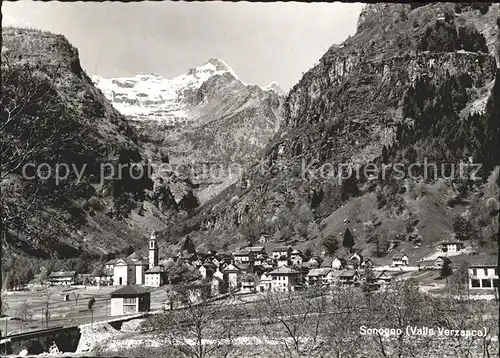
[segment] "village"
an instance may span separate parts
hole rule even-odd
[[[183,251],[172,257],[160,259],[156,235],[153,231],[148,241],[148,259],[143,258],[136,252],[126,256],[107,261],[104,265],[104,269],[95,274],[79,273],[75,271],[56,271],[49,273],[47,285],[54,291],[62,294],[52,296],[52,306],[57,307],[57,299],[63,307],[65,301],[78,301],[76,292],[83,297],[99,296],[100,313],[92,313],[92,320],[102,320],[109,316],[120,316],[148,312],[155,309],[170,309],[174,307],[171,297],[177,286],[187,287],[191,302],[228,295],[258,297],[270,292],[289,292],[305,290],[311,287],[318,287],[334,289],[342,287],[357,287],[364,291],[384,290],[388,284],[412,278],[418,282],[422,290],[444,287],[446,279],[458,269],[455,258],[468,251],[462,242],[450,240],[441,242],[435,246],[434,251],[425,257],[433,259],[411,261],[414,255],[402,253],[392,255],[389,263],[382,263],[376,258],[365,257],[355,249],[348,257],[330,256],[323,252],[318,256],[308,256],[299,249],[279,243],[264,243],[260,246],[244,247],[229,253],[208,252],[204,253]],[[496,264],[484,264],[482,255],[476,255],[468,268],[468,288],[476,293],[494,293],[498,287],[498,270]],[[54,325],[57,310],[52,309],[51,321]],[[80,318],[87,322],[89,314],[82,314]],[[32,301],[28,293],[24,292],[28,302]],[[8,299],[18,297],[12,292]],[[69,315],[74,320],[79,318]]]
[[[200,312],[212,312],[219,321],[225,312],[240,311],[245,313],[235,320],[247,320],[247,328],[255,339],[260,335],[252,330],[267,322],[258,311],[263,309],[282,310],[281,303],[286,306],[304,300],[296,309],[316,312],[315,303],[319,293],[323,297],[350,297],[361,305],[355,309],[363,309],[361,297],[369,298],[378,292],[382,295],[389,294],[397,287],[416,284],[417,291],[441,299],[450,298],[448,289],[458,285],[465,289],[470,304],[489,304],[490,300],[498,301],[498,268],[491,255],[475,253],[474,249],[457,240],[441,241],[432,247],[392,250],[384,257],[365,257],[356,249],[338,249],[339,255],[330,255],[324,250],[313,256],[310,251],[261,237],[257,245],[241,247],[229,252],[198,252],[187,237],[177,254],[160,258],[157,235],[154,231],[145,241],[148,257],[143,257],[138,251],[101,263],[101,269],[88,273],[64,270],[50,272],[43,283],[36,280],[19,289],[2,292],[3,315],[0,327],[2,347],[30,352],[43,352],[45,348],[36,349],[26,340],[50,332],[72,331],[75,338],[66,344],[61,333],[48,349],[53,353],[69,351],[90,352],[99,348],[99,337],[106,337],[117,349],[155,338],[149,333],[140,333],[156,317],[185,317],[199,308]],[[13,348],[11,339],[22,340]],[[81,337],[76,332],[83,332]],[[293,310],[286,315],[294,314]]]

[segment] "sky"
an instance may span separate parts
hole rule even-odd
[[[315,64],[331,45],[340,43],[355,33],[357,20],[362,3],[260,3],[238,2],[145,2],[129,3],[113,2],[78,2],[74,3],[18,1],[2,3],[2,26],[30,27],[63,34],[79,51],[82,66],[88,74],[115,77],[133,76],[137,73],[156,73],[169,79],[185,73],[188,69],[202,65],[211,57],[218,57],[224,60],[244,82],[265,86],[274,80],[286,91],[300,80],[301,75]]]

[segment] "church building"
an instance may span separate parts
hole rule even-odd
[[[134,253],[124,258],[119,258],[116,262],[113,268],[113,281],[115,285],[130,285],[135,284],[139,285],[144,284],[144,274],[147,269],[147,263],[136,253]]]
[[[143,285],[155,287],[158,287],[164,284],[165,280],[165,273],[163,267],[159,265],[159,250],[157,245],[155,232],[153,232],[149,240],[149,254],[148,261],[144,260],[140,255],[135,252],[124,258],[120,258],[115,261],[113,267],[113,281],[114,285]]]
[[[159,264],[159,250],[157,245],[156,236],[154,232],[153,232],[149,240],[149,265],[148,269],[145,273],[145,285],[153,287],[159,287],[165,284],[165,274],[164,267]]]

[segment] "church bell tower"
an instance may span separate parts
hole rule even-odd
[[[149,269],[150,269],[155,266],[158,266],[159,261],[158,256],[158,248],[156,240],[156,236],[155,232],[153,232],[149,240]]]

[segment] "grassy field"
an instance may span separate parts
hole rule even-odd
[[[98,289],[94,288],[68,287],[64,286],[62,287],[52,287],[22,291],[4,292],[3,297],[8,306],[6,313],[8,317],[0,318],[0,327],[3,336],[5,331],[5,325],[7,320],[7,332],[12,333],[19,332],[22,327],[21,321],[10,319],[14,317],[19,317],[19,311],[24,302],[28,302],[30,308],[33,313],[32,321],[27,322],[23,330],[41,329],[46,327],[45,318],[43,314],[43,328],[42,325],[42,313],[45,309],[47,300],[49,297],[49,327],[64,325],[72,325],[90,323],[92,319],[92,313],[88,308],[88,303],[92,296],[95,300],[93,316],[94,322],[110,318],[110,298],[111,292],[115,291],[118,287],[108,286],[102,286]],[[161,309],[167,297],[167,293],[161,289],[151,292],[151,310]],[[69,295],[69,301],[64,301],[65,295]],[[79,297],[75,301],[75,295]]]

